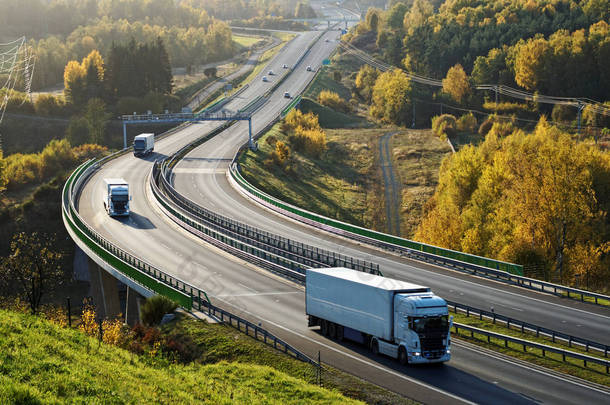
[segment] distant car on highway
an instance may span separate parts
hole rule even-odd
[[[282,67],[284,69],[288,69],[288,65],[287,64],[283,64]]]
[[[268,80],[267,76],[263,76],[262,79],[263,82],[268,82]]]
[[[274,74],[273,70],[269,70],[268,73],[268,75],[273,76],[271,75],[275,75]]]
[[[289,92],[284,92],[284,98],[291,98],[291,96]]]
[[[312,71],[312,67],[310,65],[306,67],[306,71],[310,71],[308,72]]]
[[[327,42],[330,42],[328,38],[327,39],[326,37],[325,42],[329,43]]]

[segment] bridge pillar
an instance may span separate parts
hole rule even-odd
[[[125,321],[128,325],[132,326],[139,322],[140,322],[140,303],[143,297],[134,290],[127,286],[126,302],[125,315]]]
[[[121,311],[118,288],[118,280],[99,266],[93,260],[89,259],[90,289],[90,294],[96,307],[96,313],[98,317],[105,318],[113,318],[120,314]]]

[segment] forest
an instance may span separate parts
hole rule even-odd
[[[511,0],[479,1],[448,0],[443,2],[413,1],[393,2],[387,10],[369,8],[364,19],[344,37],[348,52],[366,62],[353,76],[352,101],[367,105],[369,115],[380,123],[432,129],[441,138],[458,142],[458,151],[443,160],[435,194],[424,208],[424,214],[413,238],[430,244],[525,265],[526,275],[585,288],[607,291],[610,279],[610,129],[610,3],[606,0],[551,0],[533,1]],[[481,84],[510,86],[518,96],[520,91],[535,94],[529,101],[476,88]],[[572,97],[582,99],[582,106],[559,103],[560,97]],[[538,95],[555,96],[551,102],[537,102]]]

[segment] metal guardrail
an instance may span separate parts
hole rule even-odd
[[[451,252],[466,256],[473,256],[464,253],[451,251],[385,234],[349,224],[319,215],[284,202],[259,190],[246,181],[240,173],[236,163],[230,166],[230,175],[242,191],[251,198],[268,208],[299,221],[321,229],[388,250],[395,251],[413,259],[467,272],[475,275],[479,275],[525,288],[570,298],[578,297],[584,302],[586,298],[591,299],[595,304],[599,304],[599,300],[604,300],[610,303],[610,296],[560,285],[509,273],[509,272],[463,261],[458,259],[442,256],[443,252]],[[499,264],[504,262],[493,261],[492,259],[480,258]],[[416,248],[403,245],[407,243],[413,244]]]
[[[606,373],[610,373],[610,361],[562,349],[505,335],[457,323],[452,323],[456,333],[459,334],[459,330],[469,331],[471,333],[471,337],[474,338],[476,334],[486,336],[488,343],[491,343],[491,338],[496,339],[503,340],[505,347],[509,347],[508,343],[511,342],[522,346],[524,352],[527,352],[527,348],[531,348],[541,350],[543,357],[546,357],[547,353],[554,353],[562,356],[562,361],[566,363],[566,358],[570,358],[583,361],[585,369],[589,363],[597,364],[605,367]]]
[[[231,238],[244,243],[248,246],[267,252],[272,256],[279,256],[290,260],[292,270],[302,272],[309,267],[345,267],[373,274],[380,274],[378,265],[373,263],[356,259],[279,236],[242,223],[211,211],[193,202],[176,191],[167,178],[169,173],[163,171],[163,164],[156,161],[150,181],[155,181],[160,190],[177,206],[193,217],[200,226],[209,228]],[[298,269],[293,267],[293,263],[299,263]]]
[[[459,310],[469,316],[475,313],[482,321],[483,317],[491,320],[494,324],[496,321],[503,322],[508,329],[512,326],[520,327],[522,334],[526,331],[533,333],[538,337],[541,335],[551,338],[554,343],[558,339],[567,343],[570,348],[575,344],[584,348],[587,352],[592,349],[603,352],[604,357],[608,357],[610,350],[610,346],[605,344],[574,336],[537,325],[492,312],[446,300],[448,306],[453,308],[454,314]]]
[[[281,339],[272,334],[263,328],[251,322],[239,317],[211,304],[205,305],[201,308],[202,312],[207,310],[208,314],[235,328],[259,341],[261,341],[277,350],[295,357],[296,359],[319,367],[318,363],[293,347]]]
[[[80,188],[86,179],[99,167],[100,163],[108,161],[127,152],[129,148],[97,161],[87,161],[80,166],[70,175],[65,184],[62,194],[62,215],[65,223],[83,243],[108,264],[145,288],[170,298],[188,310],[196,309],[214,316],[220,315],[220,319],[224,322],[227,317],[230,325],[242,331],[241,325],[245,326],[245,333],[249,335],[252,330],[255,338],[259,341],[261,336],[265,344],[272,344],[274,348],[289,354],[297,359],[313,364],[317,364],[313,360],[271,333],[260,327],[212,304],[204,291],[164,272],[120,248],[101,236],[84,222],[74,207],[74,197],[80,192]]]

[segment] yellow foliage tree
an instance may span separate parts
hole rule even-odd
[[[469,80],[461,64],[457,64],[450,68],[446,76],[442,81],[443,91],[448,94],[457,102],[461,104],[467,99],[471,91]]]
[[[574,282],[574,274],[588,274],[592,284],[598,287],[608,285],[610,275],[605,269],[610,268],[610,255],[606,253],[610,237],[605,218],[610,206],[610,152],[600,150],[591,145],[575,142],[569,135],[549,125],[543,118],[531,135],[500,123],[494,124],[485,141],[479,147],[467,146],[442,163],[438,187],[416,234],[416,238],[425,242],[523,264],[542,264],[549,278],[564,282]],[[504,131],[509,129],[511,133],[506,135]],[[587,260],[581,259],[589,253]]]
[[[379,75],[375,83],[372,94],[372,104],[369,110],[373,116],[380,119],[385,122],[399,124],[407,122],[410,109],[410,98],[412,89],[410,81],[406,73],[399,69],[393,69]]]

